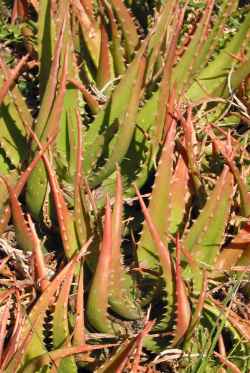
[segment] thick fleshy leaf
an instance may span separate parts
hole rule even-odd
[[[233,177],[228,167],[226,165],[224,169],[216,183],[214,188],[207,201],[203,209],[197,219],[183,238],[183,247],[189,250],[191,254],[197,263],[208,268],[214,265],[216,258],[219,254],[219,250],[223,242],[225,229],[227,224],[231,206],[231,202],[233,194]],[[193,272],[190,267],[187,267],[183,275],[193,279],[195,286],[199,288],[202,286],[202,271]]]
[[[111,265],[112,251],[112,220],[110,202],[107,195],[106,201],[105,214],[103,230],[103,238],[101,244],[98,260],[88,296],[86,312],[88,320],[92,326],[99,332],[113,334],[117,332],[117,326],[108,317],[108,303],[109,289]]]
[[[191,310],[190,306],[186,287],[181,274],[181,252],[179,238],[177,234],[176,241],[176,257],[175,278],[175,282],[176,304],[176,325],[174,333],[174,338],[171,344],[175,346],[179,341],[183,339],[188,329],[191,318]]]
[[[123,220],[123,207],[122,184],[121,176],[119,169],[117,169],[116,190],[114,209],[112,216],[112,252],[110,276],[110,291],[109,302],[111,306],[111,309],[124,318],[134,320],[140,317],[139,307],[132,298],[132,293],[134,286],[133,281],[129,274],[127,273],[123,263],[123,258],[121,253],[121,249],[123,225],[122,218]]]

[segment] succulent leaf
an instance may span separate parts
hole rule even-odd
[[[88,298],[86,311],[88,319],[92,326],[93,327],[100,332],[114,334],[117,330],[117,325],[116,325],[108,319],[107,313],[108,307],[108,302],[110,279],[111,262],[112,252],[112,220],[110,203],[108,195],[106,199],[105,215],[103,231],[103,238],[100,249],[98,261],[89,293]]]
[[[195,222],[183,238],[183,247],[189,250],[194,259],[203,266],[208,267],[213,266],[220,249],[224,235],[225,230],[228,220],[233,192],[233,178],[228,167],[225,166],[218,180],[203,209]],[[193,278],[194,286],[199,289],[202,283],[201,278],[202,272],[193,273],[189,266],[184,272],[184,276]]]

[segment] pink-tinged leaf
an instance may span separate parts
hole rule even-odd
[[[66,90],[67,80],[69,53],[69,45],[67,44],[65,48],[65,51],[63,60],[63,64],[61,74],[59,78],[60,80],[60,86],[58,90],[58,92],[54,100],[53,107],[49,117],[45,128],[42,134],[42,137],[41,142],[44,143],[44,140],[50,137],[54,137],[52,136],[59,131],[59,127],[62,110],[63,110],[64,100]],[[36,130],[37,132],[37,127]]]
[[[226,357],[219,353],[215,351],[213,353],[228,370],[229,368],[232,373],[241,373],[241,371],[234,363],[230,362],[230,360]]]
[[[37,282],[42,291],[44,291],[47,287],[49,283],[49,281],[47,275],[48,270],[47,269],[45,264],[44,257],[41,247],[41,244],[36,232],[35,227],[31,219],[30,215],[28,215],[28,221],[29,227],[32,233],[33,239],[33,254],[36,277]]]
[[[0,106],[8,92],[12,87],[15,83],[16,78],[17,79],[21,72],[23,68],[26,64],[29,57],[29,54],[23,56],[17,64],[13,69],[9,71],[9,73],[8,80],[7,78],[0,89]],[[0,58],[0,67],[2,68],[3,63],[1,57]]]
[[[81,28],[82,35],[83,37],[92,60],[95,66],[97,67],[100,53],[100,43],[101,37],[99,28],[97,28],[95,23],[92,22],[92,21],[85,10],[80,0],[74,0],[72,3],[72,9],[74,14],[78,20],[79,23]]]
[[[186,207],[190,198],[191,194],[188,186],[190,178],[189,175],[188,168],[181,154],[178,159],[171,183],[171,204],[172,208],[170,212],[171,213],[170,220],[169,233],[173,235],[178,231],[182,229],[184,224],[185,220]]]
[[[61,237],[63,244],[65,254],[67,258],[71,258],[74,253],[78,250],[78,242],[75,229],[73,216],[68,209],[56,176],[49,161],[48,157],[43,153],[42,156],[46,169],[52,193],[58,220]],[[36,135],[30,127],[29,129],[30,133],[33,139],[37,144],[40,150],[44,149],[41,144]]]
[[[98,64],[97,74],[96,81],[97,88],[101,90],[111,79],[111,67],[109,51],[109,45],[108,34],[106,30],[104,20],[104,16],[101,16],[101,27],[100,25],[101,33],[101,39],[100,54]]]
[[[114,211],[112,219],[112,253],[112,257],[114,257],[117,259],[113,259],[112,266],[114,269],[116,266],[120,261],[121,257],[120,250],[122,238],[122,228],[123,210],[123,206],[122,185],[122,181],[120,171],[118,167],[117,166],[116,179],[116,189],[115,202]]]
[[[83,158],[82,156],[83,152],[82,139],[81,120],[80,113],[77,111],[76,115],[77,119],[77,143],[76,166],[75,178],[74,195],[74,217],[77,237],[81,246],[90,235],[91,231],[90,226],[90,218],[88,214],[86,205],[85,196],[85,188],[82,188],[82,162]]]
[[[176,128],[176,121],[173,119],[167,135],[158,166],[152,191],[148,209],[148,215],[152,221],[159,236],[160,241],[165,245],[168,241],[169,216],[171,216],[171,209],[172,211],[171,200],[172,189],[171,187],[174,152]],[[159,261],[156,255],[158,255],[155,240],[152,234],[152,232],[147,220],[145,218],[141,238],[137,249],[138,257],[140,265],[146,268],[156,270],[159,266]],[[163,208],[159,201],[165,202],[164,203],[165,208]]]
[[[173,24],[171,26],[176,30],[172,35],[167,47],[165,54],[164,68],[161,83],[160,82],[159,97],[157,107],[156,123],[155,130],[155,143],[156,151],[158,148],[158,144],[162,143],[162,139],[164,141],[170,125],[172,119],[175,114],[175,109],[174,105],[179,101],[178,95],[176,93],[176,82],[174,81],[172,76],[173,72],[173,67],[176,61],[176,55],[177,45],[183,22],[185,13],[186,5],[180,8],[179,4],[175,4],[174,11],[176,15],[174,18]],[[156,154],[153,156],[156,157]]]
[[[194,258],[190,252],[191,251],[187,250],[182,244],[181,249],[182,253],[191,269],[194,271],[194,270],[198,270],[199,268],[199,263]]]
[[[112,255],[110,273],[110,291],[109,302],[113,311],[114,311],[121,316],[127,319],[134,320],[140,318],[139,305],[136,306],[130,295],[134,285],[132,279],[126,271],[123,262],[123,258],[121,252],[121,248],[123,224],[123,207],[122,184],[121,174],[119,169],[117,166],[116,181],[116,190],[114,208],[112,219]]]
[[[160,259],[161,264],[163,272],[166,276],[166,279],[170,280],[171,283],[172,281],[172,267],[171,258],[167,247],[166,247],[161,239],[160,235],[153,222],[150,214],[145,204],[139,191],[135,185],[135,187],[137,196],[140,204],[150,233],[153,239],[157,249],[157,253]]]
[[[92,0],[80,0],[80,1],[84,8],[87,14],[93,23],[95,22],[95,18],[94,3]]]
[[[122,75],[126,72],[126,67],[124,59],[124,51],[122,47],[122,42],[121,33],[119,32],[112,8],[108,2],[102,0],[104,6],[105,6],[109,20],[110,23],[112,36],[111,37],[111,51],[113,58],[115,74],[117,76]]]
[[[164,67],[162,79],[160,85],[159,98],[156,119],[155,137],[154,141],[155,141],[157,145],[163,141],[169,129],[169,126],[174,115],[174,106],[178,100],[176,100],[176,85],[172,78],[173,65],[175,64],[176,56],[177,44],[183,21],[185,12],[185,5],[182,9],[176,4],[176,15],[173,26],[171,25],[175,30],[168,45],[168,49],[165,53],[166,57]]]
[[[50,184],[58,220],[60,231],[61,238],[63,243],[64,251],[67,258],[71,258],[73,254],[77,251],[79,247],[75,229],[73,216],[70,211],[69,211],[63,196],[63,193],[60,187],[55,174],[52,169],[47,157],[44,154],[43,158],[48,174]]]
[[[14,190],[7,181],[6,178],[2,177],[2,179],[4,182],[7,188],[9,195],[9,201],[10,203],[12,216],[15,228],[16,238],[19,246],[25,251],[33,251],[35,243],[35,239],[34,236],[29,227],[26,220],[25,221],[24,215],[16,194]]]
[[[78,276],[78,284],[77,289],[76,300],[75,311],[76,309],[75,322],[73,336],[73,345],[77,346],[86,344],[85,343],[85,335],[84,314],[84,282],[83,263],[80,268],[80,272]]]
[[[156,72],[157,61],[159,61],[159,58],[163,44],[166,39],[166,35],[168,31],[171,27],[175,28],[175,25],[172,24],[173,20],[173,15],[175,12],[175,20],[181,18],[179,12],[180,10],[176,1],[171,0],[164,4],[164,5],[161,9],[159,15],[157,15],[156,25],[151,30],[152,36],[149,44],[148,53],[147,51],[148,59],[148,64],[146,76],[146,83],[148,84],[155,77],[153,73],[159,73],[159,70]],[[169,45],[168,52],[172,51],[171,47],[173,46],[173,41],[167,44]],[[170,58],[169,53],[165,51],[166,59]],[[179,30],[178,29],[176,33],[177,35]]]
[[[67,16],[66,14],[63,14],[61,26],[56,43],[55,48],[54,55],[52,63],[50,70],[49,78],[43,95],[42,100],[41,106],[35,127],[36,134],[40,140],[47,123],[53,104],[56,94],[56,90],[58,81],[58,77],[60,66],[60,60],[63,46],[65,29],[66,26]],[[43,141],[47,140],[44,136]],[[66,6],[65,9],[66,12]]]
[[[18,18],[20,21],[24,21],[28,16],[28,4],[27,0],[14,0],[14,3],[12,11],[11,20],[12,25]]]
[[[110,2],[113,8],[121,26],[125,41],[126,50],[127,56],[129,60],[130,61],[135,50],[139,43],[139,36],[135,25],[132,17],[128,9],[125,5],[122,0],[111,0]]]
[[[157,328],[162,330],[166,330],[170,318],[170,314],[169,309],[173,308],[174,302],[174,294],[173,271],[171,258],[169,253],[168,248],[163,242],[160,234],[152,219],[150,213],[145,204],[137,187],[135,186],[137,196],[149,231],[156,249],[155,252],[158,258],[158,265],[157,269],[162,272],[157,276],[153,276],[153,279],[157,281],[153,291],[155,291],[155,287],[159,284],[159,277],[162,277],[164,281],[164,289],[166,301],[166,306],[164,310],[164,314],[161,317],[161,321],[157,323]],[[150,292],[147,288],[146,302],[148,302],[148,299],[152,299],[152,288]],[[149,277],[152,278],[152,276]]]
[[[202,203],[202,195],[204,192],[201,180],[198,164],[196,157],[196,153],[195,151],[197,146],[196,133],[193,124],[192,111],[192,107],[190,106],[188,107],[187,116],[186,120],[183,116],[181,121],[184,132],[185,148],[187,153],[188,161],[188,168],[193,182],[194,188],[198,198],[201,199],[200,203]]]
[[[177,234],[176,241],[176,259],[175,278],[175,282],[176,304],[176,325],[174,333],[174,340],[170,343],[174,346],[181,340],[182,340],[188,330],[191,318],[191,311],[189,302],[187,294],[187,290],[181,275],[181,253],[180,246],[179,237]]]
[[[107,314],[108,306],[109,286],[111,265],[112,249],[112,217],[109,197],[107,195],[106,202],[103,232],[103,238],[100,246],[100,250],[97,264],[88,297],[86,313],[89,323],[98,331],[104,333],[109,333],[114,334],[117,328],[116,325],[109,320]]]
[[[28,125],[32,126],[33,120],[32,116],[25,101],[23,96],[20,91],[17,85],[12,85],[11,94],[11,101],[13,101],[13,105],[19,116],[18,121],[27,121],[25,122],[29,124]],[[9,68],[1,58],[0,61],[0,66],[2,70],[5,80],[8,81],[10,77],[11,71]]]

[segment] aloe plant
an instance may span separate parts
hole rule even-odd
[[[0,228],[5,256],[0,263],[1,276],[8,280],[2,282],[0,296],[3,323],[0,328],[0,365],[4,372],[64,371],[75,372],[82,366],[91,371],[102,372],[140,371],[155,372],[165,363],[170,369],[172,360],[178,359],[178,370],[191,372],[218,371],[219,367],[244,372],[249,370],[249,359],[241,359],[240,355],[248,356],[250,323],[235,311],[237,291],[244,277],[238,275],[249,265],[247,249],[241,241],[248,242],[249,196],[246,176],[248,161],[245,150],[248,141],[230,133],[230,122],[236,109],[248,120],[248,106],[237,97],[250,72],[249,37],[250,15],[248,7],[237,10],[238,1],[200,2],[198,8],[193,2],[157,1],[153,10],[147,2],[136,5],[142,10],[139,19],[145,29],[143,38],[132,13],[135,5],[119,1],[62,1],[57,4],[46,1],[31,3],[38,16],[36,33],[29,40],[29,51],[11,70],[1,57],[0,83],[1,125],[0,159],[1,181],[1,209]],[[32,115],[17,82],[22,70],[39,65],[40,106],[37,116]],[[17,248],[10,250],[6,231],[11,217]],[[231,36],[222,43],[221,35],[233,18],[239,21]],[[187,26],[190,15],[197,21],[192,30]],[[147,22],[142,16],[146,8],[149,16]],[[146,197],[139,192],[146,183]],[[55,251],[53,261],[49,263],[51,251]],[[226,280],[231,270],[233,274],[231,282]],[[30,271],[23,263],[30,263]],[[41,239],[47,233],[47,242]]]

